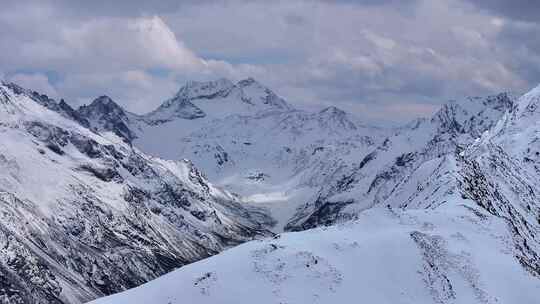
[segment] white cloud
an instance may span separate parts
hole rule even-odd
[[[65,29],[62,34],[63,44],[69,49],[68,60],[80,62],[85,59],[91,64],[95,65],[101,69],[113,68],[121,69],[156,68],[166,68],[174,70],[185,70],[201,68],[204,61],[199,58],[180,41],[176,38],[174,34],[159,16],[128,19],[110,18],[95,20],[78,27]]]
[[[33,15],[34,19],[26,20],[24,14],[17,20],[12,15],[0,13],[0,44],[7,47],[3,49],[3,53],[0,57],[0,66],[10,69],[37,69],[56,70],[61,72],[100,71],[117,71],[133,69],[162,68],[178,71],[189,71],[204,68],[204,60],[200,58],[183,43],[159,16],[118,18],[114,17],[100,18],[95,18],[87,20],[75,20],[63,19],[61,15],[45,11],[42,15]],[[20,14],[27,13],[23,9]],[[30,27],[27,23],[34,24]]]

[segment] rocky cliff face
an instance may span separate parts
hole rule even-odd
[[[93,101],[90,105],[80,107],[77,111],[77,114],[86,119],[89,123],[90,128],[98,132],[103,132],[110,131],[128,143],[131,143],[136,137],[135,131],[130,129],[132,122],[137,119],[137,115],[130,113],[126,111],[112,100],[109,96],[101,96]]]

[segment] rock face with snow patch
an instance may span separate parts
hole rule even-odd
[[[137,119],[136,115],[126,111],[117,104],[108,96],[101,96],[93,101],[90,105],[80,107],[77,111],[78,114],[88,120],[91,128],[99,132],[106,131],[111,131],[119,137],[124,139],[126,142],[131,143],[136,137],[135,132],[130,129],[131,121]]]

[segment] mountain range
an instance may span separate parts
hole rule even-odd
[[[78,109],[10,83],[0,84],[0,135],[4,144],[0,149],[0,300],[9,303],[79,303],[135,287],[125,292],[98,300],[94,303],[343,303],[355,300],[376,303],[536,303],[540,288],[540,125],[540,87],[520,97],[508,93],[450,101],[431,117],[418,119],[396,129],[369,126],[353,115],[333,106],[314,113],[298,109],[252,78],[235,83],[225,79],[207,82],[189,82],[152,112],[140,115],[128,112],[106,95]]]

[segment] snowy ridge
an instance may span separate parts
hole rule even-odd
[[[0,288],[0,301],[10,303],[79,303],[136,286],[183,265],[217,253],[226,248],[268,233],[264,227],[271,220],[260,209],[242,206],[235,196],[214,186],[189,161],[167,161],[145,155],[127,144],[113,133],[99,134],[76,121],[51,99],[36,100],[34,94],[3,83],[0,87],[0,140],[3,144],[0,148]]]

